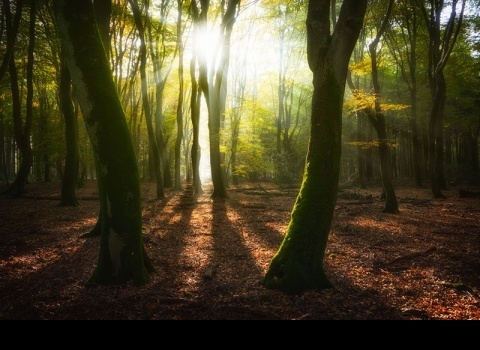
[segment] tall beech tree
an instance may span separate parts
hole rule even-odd
[[[368,0],[346,0],[342,3],[338,18],[331,31],[331,0],[309,0],[307,19],[307,46],[308,62],[313,74],[313,88],[311,126],[310,137],[304,180],[291,215],[291,219],[283,242],[271,262],[264,278],[264,286],[269,289],[276,289],[288,294],[300,294],[310,289],[322,289],[332,287],[324,269],[324,256],[332,223],[336,203],[339,178],[342,136],[342,111],[349,61],[362,27]]]
[[[208,67],[206,52],[200,52],[199,59],[200,77],[199,84],[206,101],[208,112],[209,143],[210,149],[210,160],[213,189],[212,197],[223,198],[227,197],[225,166],[220,149],[220,133],[225,111],[227,88],[227,81],[229,68],[231,37],[233,29],[238,13],[240,4],[240,0],[228,0],[221,3],[221,10],[222,16],[219,33],[218,45],[216,49],[215,65]],[[206,30],[208,8],[209,10],[210,0],[200,0],[202,11],[205,15],[201,18],[200,25],[195,28]]]
[[[70,107],[68,101],[62,101],[62,109],[66,123],[67,155],[65,170],[65,174],[69,178],[64,177],[64,182],[62,188],[62,203],[69,204],[76,204],[67,201],[68,196],[71,196],[73,189],[71,188],[73,180],[77,184],[77,179],[70,178],[77,175],[78,169],[75,174],[73,169],[67,170],[67,166],[74,166],[72,158],[74,143],[70,138],[74,137],[74,133],[78,133],[78,119],[72,115],[69,115],[73,112],[68,110]],[[108,57],[111,53],[110,32],[110,24],[112,5],[110,0],[94,0],[93,5],[94,5],[95,17],[102,41],[104,49]],[[98,174],[100,167],[97,157],[94,154],[95,164],[95,170],[97,174],[97,185],[99,190],[100,204],[100,210],[96,224],[93,229],[82,236],[82,238],[95,237],[101,236],[102,226],[102,220],[107,217],[106,211],[107,209],[107,196],[103,182],[103,177]],[[61,89],[67,89],[67,81],[61,81]],[[61,68],[67,70],[61,73],[70,75],[67,66]],[[63,91],[63,98],[67,98],[67,91]],[[65,59],[62,56],[62,61]],[[64,195],[63,191],[67,192]]]
[[[413,166],[415,183],[417,187],[423,187],[422,174],[422,149],[419,120],[419,101],[418,94],[419,86],[417,76],[417,62],[420,51],[418,45],[420,30],[421,15],[416,7],[415,2],[411,0],[402,0],[397,2],[397,12],[393,19],[396,22],[394,28],[390,29],[387,36],[387,44],[394,60],[408,89],[410,97],[410,105],[409,122],[412,133],[413,161]]]
[[[177,21],[176,25],[177,43],[177,47],[179,59],[178,68],[178,81],[179,87],[176,113],[177,129],[177,133],[175,143],[175,162],[174,185],[175,190],[181,190],[181,148],[184,137],[184,96],[185,92],[184,75],[184,48],[183,35],[184,31],[183,20],[183,12],[184,0],[177,0]]]
[[[153,122],[152,110],[148,94],[147,67],[147,55],[146,34],[145,27],[142,20],[142,15],[137,0],[128,0],[132,8],[136,27],[140,38],[140,71],[142,91],[142,97],[143,107],[145,115],[150,149],[152,153],[156,182],[156,187],[157,199],[161,199],[165,198],[164,187],[161,163],[159,142],[161,142],[158,138],[155,132]]]
[[[447,92],[447,83],[445,77],[444,71],[459,36],[463,21],[465,8],[467,0],[455,0],[448,2],[441,0],[433,0],[425,1],[415,0],[420,9],[428,29],[429,37],[429,43],[428,47],[429,61],[428,73],[432,100],[432,106],[430,114],[429,125],[428,169],[431,180],[432,195],[436,198],[443,198],[442,189],[446,188],[446,183],[444,173],[444,140],[443,125],[445,113],[445,108]],[[450,4],[450,13],[445,24],[444,22],[445,14],[448,14],[446,8]],[[459,4],[461,10],[457,13]]]
[[[29,33],[29,38],[26,80],[27,89],[25,122],[22,120],[21,105],[21,95],[18,84],[18,74],[13,51],[9,63],[9,71],[11,80],[14,126],[15,140],[22,156],[20,168],[14,181],[7,190],[6,193],[16,196],[22,196],[25,191],[25,185],[28,181],[29,176],[33,162],[33,154],[30,141],[31,131],[33,120],[33,109],[34,87],[33,81],[34,67],[34,54],[36,34],[36,25],[35,27],[37,5],[36,0],[30,0]],[[14,27],[7,26],[7,30],[14,30]],[[20,7],[17,11],[21,10]]]
[[[6,73],[9,69],[9,63],[13,56],[16,41],[22,15],[23,0],[16,1],[16,10],[14,18],[12,18],[12,13],[10,5],[11,1],[9,0],[3,0],[2,7],[2,12],[5,19],[5,23],[4,23],[6,34],[7,41],[6,42],[6,50],[0,68],[0,83],[2,80]]]
[[[82,111],[92,146],[97,158],[98,174],[101,178],[106,196],[106,210],[101,212],[101,236],[99,258],[97,266],[89,281],[90,284],[121,284],[131,279],[137,284],[144,284],[148,281],[149,273],[153,270],[144,248],[142,232],[142,221],[140,184],[135,154],[124,112],[113,79],[106,53],[96,24],[93,6],[90,0],[54,0],[54,10],[59,34],[67,63]]]
[[[389,0],[386,13],[377,32],[375,37],[369,45],[369,50],[371,61],[371,73],[374,97],[374,106],[367,106],[363,110],[372,125],[376,131],[378,139],[378,145],[380,164],[380,170],[383,187],[383,191],[382,195],[385,199],[385,203],[383,212],[390,213],[399,213],[398,204],[393,184],[391,152],[389,144],[389,140],[386,125],[385,113],[381,104],[381,87],[379,77],[379,44],[382,37],[388,28],[394,5],[394,0]],[[358,87],[355,87],[349,73],[348,79],[348,83],[354,94],[358,91]]]
[[[199,78],[196,74],[197,68],[197,61],[199,57],[198,46],[194,50],[190,62],[191,94],[190,103],[192,127],[192,138],[191,159],[193,176],[194,194],[197,196],[202,195],[204,192],[201,181],[199,168],[201,155],[200,140],[200,119],[201,97],[201,90],[199,84]],[[206,25],[206,18],[208,10],[208,2],[202,2],[199,10],[199,8],[196,1],[191,1],[189,9],[192,20],[194,24],[194,30],[198,31]]]

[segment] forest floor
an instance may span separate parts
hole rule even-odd
[[[180,192],[168,191],[165,200],[156,201],[154,184],[142,183],[144,233],[146,249],[156,269],[146,286],[85,287],[97,263],[100,238],[80,239],[81,235],[95,227],[99,207],[96,183],[90,182],[79,191],[80,205],[74,208],[59,206],[60,183],[29,183],[26,198],[0,198],[0,320],[113,320],[411,320],[480,320],[480,188],[453,187],[444,192],[446,199],[432,199],[429,188],[419,189],[408,186],[396,186],[401,214],[383,214],[379,188],[364,190],[351,189],[340,192],[326,254],[325,266],[334,288],[320,291],[309,291],[299,296],[289,296],[262,287],[262,280],[269,263],[282,241],[298,189],[282,189],[270,184],[247,184],[229,189],[229,199],[212,201],[208,193],[195,199],[189,189]]]

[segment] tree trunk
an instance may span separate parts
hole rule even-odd
[[[6,143],[7,145],[7,140],[5,136],[4,127],[4,122],[3,115],[4,114],[0,113],[0,171],[4,181],[8,186],[9,183],[7,167],[7,158],[6,154],[7,150]],[[3,108],[3,107],[0,100],[0,109]]]
[[[0,69],[0,82],[2,81],[6,73],[9,69],[10,61],[13,58],[16,40],[17,36],[22,15],[23,0],[16,0],[16,10],[15,17],[12,19],[10,4],[13,1],[7,0],[3,0],[3,4],[2,11],[5,17],[6,35],[7,38],[5,55],[4,55]]]
[[[383,212],[388,213],[399,213],[398,204],[392,180],[392,164],[390,154],[390,147],[388,144],[388,138],[384,122],[385,122],[383,117],[383,125],[379,125],[377,129],[379,140],[379,152],[381,169],[381,173],[383,186],[383,190],[385,194],[385,202]]]
[[[357,156],[358,169],[359,181],[359,186],[362,190],[366,188],[365,175],[365,151],[362,147],[358,147]],[[363,124],[364,117],[364,113],[360,111],[357,115],[357,136],[358,142],[365,142],[364,133],[364,122]]]
[[[444,159],[443,140],[443,120],[446,97],[446,84],[443,72],[438,72],[436,79],[436,92],[434,96],[429,125],[429,155],[432,191],[434,198],[444,198],[442,191],[445,186],[443,159]]]
[[[227,192],[224,163],[222,160],[223,156],[220,150],[220,138],[221,122],[224,117],[230,54],[230,46],[231,36],[236,17],[240,0],[230,0],[222,4],[228,4],[223,13],[220,43],[219,49],[220,55],[217,66],[212,68],[214,73],[209,74],[207,61],[204,52],[199,56],[200,82],[200,86],[205,97],[208,111],[208,117],[210,156],[211,171],[213,186],[213,192],[211,196],[214,198],[228,198]],[[202,19],[198,28],[202,28],[206,26],[206,12],[208,12],[209,0],[201,0],[203,10],[205,15]]]
[[[347,0],[343,2],[333,35],[330,34],[330,0],[310,0],[307,18],[307,37],[308,59],[313,75],[313,90],[310,139],[304,180],[295,204],[283,243],[272,260],[264,278],[264,287],[271,289],[276,289],[288,294],[300,294],[309,289],[321,289],[331,287],[331,283],[326,275],[323,265],[324,256],[336,204],[341,154],[342,117],[343,101],[349,61],[362,26],[367,4],[367,0]]]
[[[59,88],[59,98],[62,112],[65,122],[65,131],[66,147],[67,151],[65,163],[64,173],[62,181],[61,197],[60,206],[77,206],[78,202],[76,193],[79,164],[78,124],[77,116],[76,116],[72,100],[71,79],[63,53],[61,59],[60,85]]]
[[[110,28],[111,18],[112,4],[112,0],[94,0],[95,16],[97,23],[102,39],[107,56],[109,58],[111,50],[110,37]]]
[[[191,153],[192,169],[193,174],[194,190],[194,194],[197,196],[201,195],[204,193],[201,182],[200,173],[199,167],[200,163],[201,152],[199,140],[200,136],[199,134],[200,130],[200,115],[201,95],[196,78],[195,73],[195,65],[196,58],[192,57],[190,64],[190,73],[192,84],[192,88],[190,105],[191,109],[191,117],[193,132],[193,137]]]
[[[164,189],[163,176],[161,166],[159,148],[153,127],[152,114],[148,94],[147,76],[146,72],[147,58],[147,49],[145,39],[145,32],[137,0],[129,0],[134,16],[136,27],[139,33],[141,43],[140,50],[141,61],[140,64],[140,70],[142,90],[143,109],[145,114],[150,148],[152,152],[157,188],[157,199],[161,199],[165,198]]]
[[[100,250],[98,264],[88,284],[121,284],[131,279],[137,284],[146,284],[152,267],[146,255],[143,243],[142,228],[142,215],[140,185],[135,155],[124,113],[117,92],[110,69],[109,64],[97,27],[92,3],[88,0],[69,1],[65,0],[54,0],[54,6],[57,25],[66,60],[77,94],[91,142],[100,168],[97,173],[105,187],[106,209],[102,214]]]
[[[179,62],[178,71],[179,87],[177,107],[177,134],[175,144],[175,174],[174,189],[178,191],[181,190],[181,148],[183,140],[183,127],[184,129],[183,120],[184,82],[184,47],[182,35],[182,17],[184,0],[177,0],[177,8],[178,12],[177,21],[177,46],[179,54]]]
[[[111,52],[110,35],[111,4],[111,0],[94,0],[94,4],[95,18],[102,41],[104,50],[108,58]],[[102,182],[104,177],[98,175],[98,169],[100,169],[97,156],[94,155],[97,185],[99,190],[100,204],[100,209],[96,225],[94,227],[91,231],[81,236],[81,238],[97,237],[101,236],[102,228],[102,221],[107,215],[106,213],[107,195],[105,191],[105,186]],[[77,114],[74,110],[75,119],[77,120],[77,131],[78,129],[78,121]],[[73,147],[73,144],[68,145],[69,142],[67,137],[67,153],[70,146]],[[73,134],[73,130],[67,131],[65,131]],[[66,67],[67,71],[68,67]]]
[[[27,89],[26,112],[25,124],[23,125],[21,114],[21,102],[20,93],[18,85],[18,77],[17,70],[13,53],[9,63],[11,80],[13,113],[15,134],[15,139],[18,147],[22,155],[22,159],[20,167],[15,180],[7,190],[6,193],[16,196],[22,196],[25,191],[25,185],[28,181],[28,177],[30,173],[33,162],[33,153],[31,148],[30,139],[31,128],[33,119],[33,76],[34,60],[35,34],[36,0],[32,0],[30,6],[29,40],[27,70]]]

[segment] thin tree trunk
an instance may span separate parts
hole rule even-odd
[[[193,137],[191,154],[192,162],[192,167],[194,186],[194,194],[198,196],[204,193],[201,182],[199,166],[200,164],[201,152],[199,140],[200,126],[201,91],[196,74],[196,63],[198,56],[198,52],[194,52],[190,64],[190,73],[192,88],[190,104],[191,110],[191,116],[193,132]],[[206,11],[208,11],[208,3],[205,9],[204,6],[205,2],[201,2],[202,8],[202,12],[200,13],[196,2],[192,1],[190,4],[190,9],[194,24],[196,30],[200,30],[201,22],[206,20]]]
[[[179,55],[178,77],[179,81],[179,88],[177,106],[177,134],[175,144],[175,180],[174,189],[178,191],[181,190],[181,148],[183,140],[183,130],[184,126],[183,119],[184,83],[184,47],[182,33],[183,35],[182,24],[182,17],[184,0],[177,0],[177,8],[178,12],[177,23],[177,44]]]
[[[199,166],[200,164],[201,152],[199,140],[200,135],[200,112],[201,96],[195,76],[195,58],[192,58],[191,65],[192,88],[191,103],[191,116],[193,132],[192,150],[191,151],[192,165],[194,188],[194,193],[196,196],[201,195],[204,193],[201,182]]]

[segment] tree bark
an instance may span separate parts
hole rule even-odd
[[[97,25],[102,41],[104,49],[108,58],[111,52],[110,35],[111,4],[111,0],[94,0],[95,21],[97,21]],[[100,167],[97,156],[94,155],[95,170],[97,174],[96,178],[99,191],[100,203],[100,209],[96,225],[94,227],[91,231],[81,236],[81,238],[97,237],[101,236],[102,226],[102,221],[106,216],[106,209],[107,201],[105,189],[105,185],[102,183],[103,177],[98,174]],[[67,140],[67,153],[70,146],[73,147],[73,143],[69,145]],[[73,134],[73,130],[67,131],[66,132]],[[75,118],[78,120],[77,115],[74,111]],[[74,122],[70,118],[69,116],[69,121]],[[71,124],[65,127],[70,128]],[[78,121],[77,123],[77,131],[78,129]],[[67,71],[68,67],[66,67]]]
[[[309,65],[313,73],[313,90],[310,139],[304,180],[295,204],[286,234],[281,246],[271,262],[264,279],[264,287],[271,289],[276,289],[288,294],[300,294],[309,289],[320,289],[332,287],[324,269],[323,261],[336,203],[339,177],[342,137],[342,110],[349,60],[362,27],[367,5],[367,0],[347,0],[343,2],[333,36],[330,32],[330,0],[311,0],[308,5],[307,26],[307,45]]]
[[[107,56],[108,58],[111,52],[110,35],[111,12],[112,10],[112,0],[94,0],[94,6],[97,25],[99,29]]]
[[[88,284],[122,284],[131,279],[137,284],[145,284],[149,278],[149,273],[153,270],[144,248],[142,232],[142,215],[140,185],[135,155],[127,123],[113,79],[106,54],[96,24],[93,6],[90,0],[69,1],[65,0],[54,0],[56,22],[66,60],[77,94],[91,142],[99,165],[98,173],[106,195],[106,210],[102,213],[100,250],[98,264]]]

